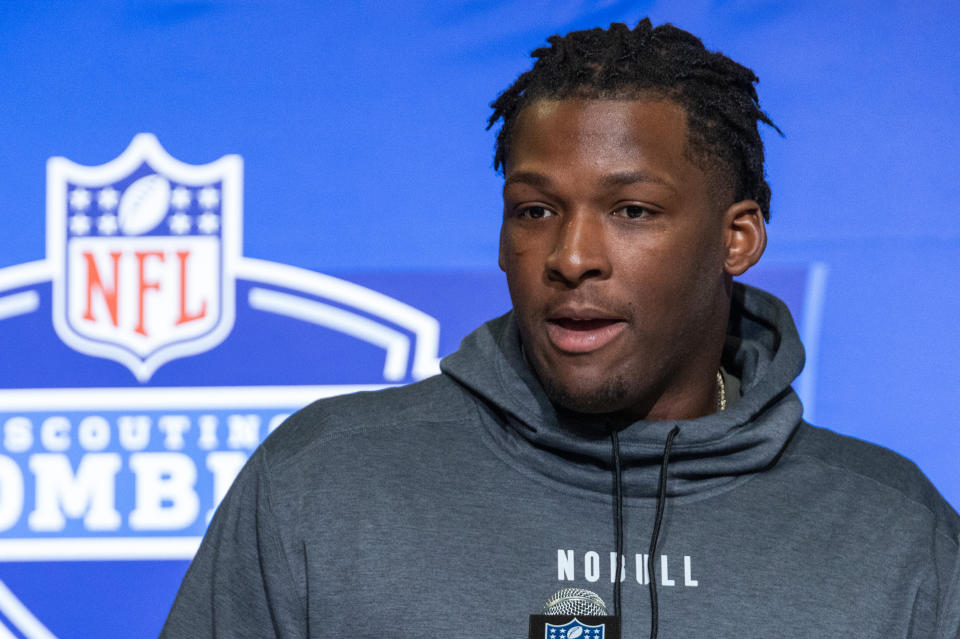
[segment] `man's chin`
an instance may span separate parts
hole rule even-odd
[[[629,403],[629,386],[622,377],[618,376],[606,380],[601,384],[588,386],[580,384],[566,384],[559,380],[547,377],[541,377],[541,383],[548,397],[554,405],[572,412],[593,415],[611,414],[623,411]]]

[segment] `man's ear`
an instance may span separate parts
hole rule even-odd
[[[764,252],[767,241],[764,218],[759,205],[754,200],[743,200],[733,204],[724,212],[724,230],[726,250],[726,256],[724,264],[726,272],[733,277],[741,275],[758,262]]]

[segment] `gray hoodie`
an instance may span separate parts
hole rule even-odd
[[[768,293],[736,285],[723,367],[740,380],[740,396],[727,410],[690,421],[635,423],[618,433],[624,502],[622,519],[614,518],[615,474],[609,428],[602,423],[563,424],[523,359],[516,325],[509,314],[479,327],[442,364],[443,374],[410,386],[319,401],[294,415],[255,452],[220,507],[172,607],[162,637],[526,637],[528,619],[558,589],[576,585],[613,600],[617,523],[624,533],[621,572],[623,637],[647,637],[651,622],[647,559],[667,435],[679,427],[667,465],[663,523],[652,562],[659,603],[659,633],[664,638],[689,637],[960,637],[960,519],[912,463],[890,451],[803,423],[801,402],[789,386],[803,366],[803,351],[787,308]]]

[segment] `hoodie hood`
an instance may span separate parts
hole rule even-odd
[[[680,430],[673,444],[669,470],[668,496],[705,496],[744,480],[775,463],[802,419],[802,405],[790,385],[803,368],[804,352],[789,310],[778,298],[758,289],[738,283],[734,285],[728,331],[722,358],[724,369],[741,380],[740,396],[727,410],[691,420],[669,421],[637,421],[619,432],[624,493],[627,498],[656,498],[660,466],[668,433],[677,425]],[[483,401],[491,418],[483,420],[499,453],[520,470],[542,474],[577,491],[585,490],[609,497],[613,464],[608,426],[599,415],[595,426],[575,430],[561,424],[555,409],[523,357],[518,328],[511,312],[480,327],[464,339],[459,350],[441,361],[441,370]]]

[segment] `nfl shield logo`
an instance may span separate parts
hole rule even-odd
[[[558,625],[547,623],[545,631],[545,639],[604,639],[604,624],[594,625],[596,626],[586,625],[575,618],[567,623],[562,625]]]
[[[87,354],[114,360],[128,367],[140,382],[146,382],[163,363],[211,349],[227,336],[234,325],[234,263],[239,256],[242,189],[242,162],[240,156],[225,156],[207,165],[187,165],[168,155],[153,135],[140,133],[119,157],[101,166],[83,166],[60,157],[49,159],[47,175],[47,255],[53,266],[53,323],[59,337],[70,347]]]

